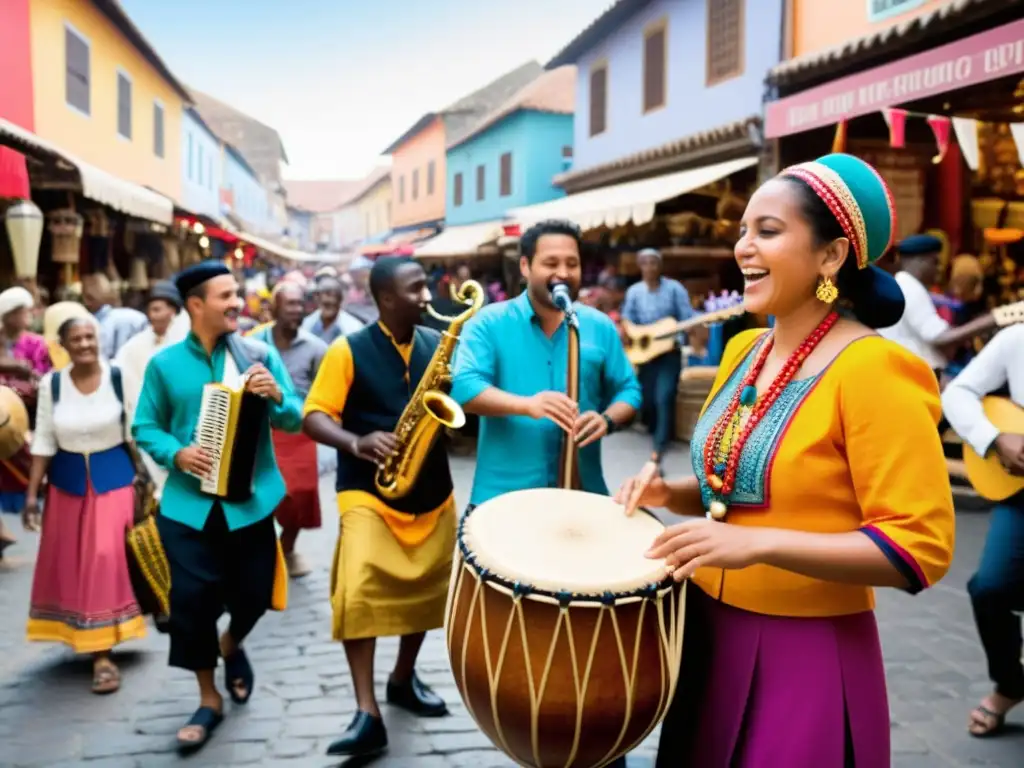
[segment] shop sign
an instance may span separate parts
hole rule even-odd
[[[840,121],[969,86],[1024,72],[1024,19],[956,42],[822,85],[766,105],[765,133],[767,138],[775,138],[834,124]]]
[[[903,13],[923,5],[927,0],[867,0],[867,16],[869,22],[878,22]]]

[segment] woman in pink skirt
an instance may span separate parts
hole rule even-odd
[[[125,533],[133,525],[135,465],[127,431],[119,372],[100,359],[96,322],[90,317],[70,319],[60,327],[59,339],[71,358],[71,366],[46,376],[40,384],[36,428],[32,444],[33,459],[26,496],[25,525],[29,530],[43,528],[34,578],[27,632],[29,640],[63,642],[78,652],[94,655],[93,693],[114,693],[120,686],[120,673],[109,657],[114,645],[145,635],[145,623],[131,585],[125,546]],[[44,516],[39,514],[38,493],[44,474],[49,480]]]

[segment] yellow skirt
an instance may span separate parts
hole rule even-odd
[[[404,547],[378,512],[366,506],[356,505],[341,510],[340,530],[330,581],[334,639],[339,641],[420,633],[442,627],[454,552],[457,518],[454,498],[441,510],[434,531],[417,547]]]

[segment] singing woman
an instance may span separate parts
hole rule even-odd
[[[734,256],[745,277],[745,303],[750,312],[776,316],[773,330],[743,332],[730,342],[692,442],[694,477],[670,481],[655,478],[645,489],[636,478],[625,483],[618,497],[628,506],[661,506],[694,518],[668,528],[653,544],[648,556],[666,558],[677,579],[690,578],[686,645],[676,697],[662,730],[657,766],[715,768],[782,766],[794,768],[884,768],[890,764],[889,713],[872,587],[893,587],[916,593],[942,579],[952,558],[954,530],[952,495],[936,425],[941,415],[937,383],[926,363],[872,330],[894,324],[903,311],[903,296],[892,278],[873,265],[891,246],[896,222],[890,194],[875,169],[849,155],[830,155],[786,170],[754,193],[745,212]]]

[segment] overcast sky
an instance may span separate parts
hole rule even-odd
[[[296,179],[360,177],[381,161],[379,153],[426,112],[438,109],[533,58],[543,64],[609,6],[609,0],[274,0],[121,0],[121,4],[178,78],[279,130],[290,161],[284,175]]]

